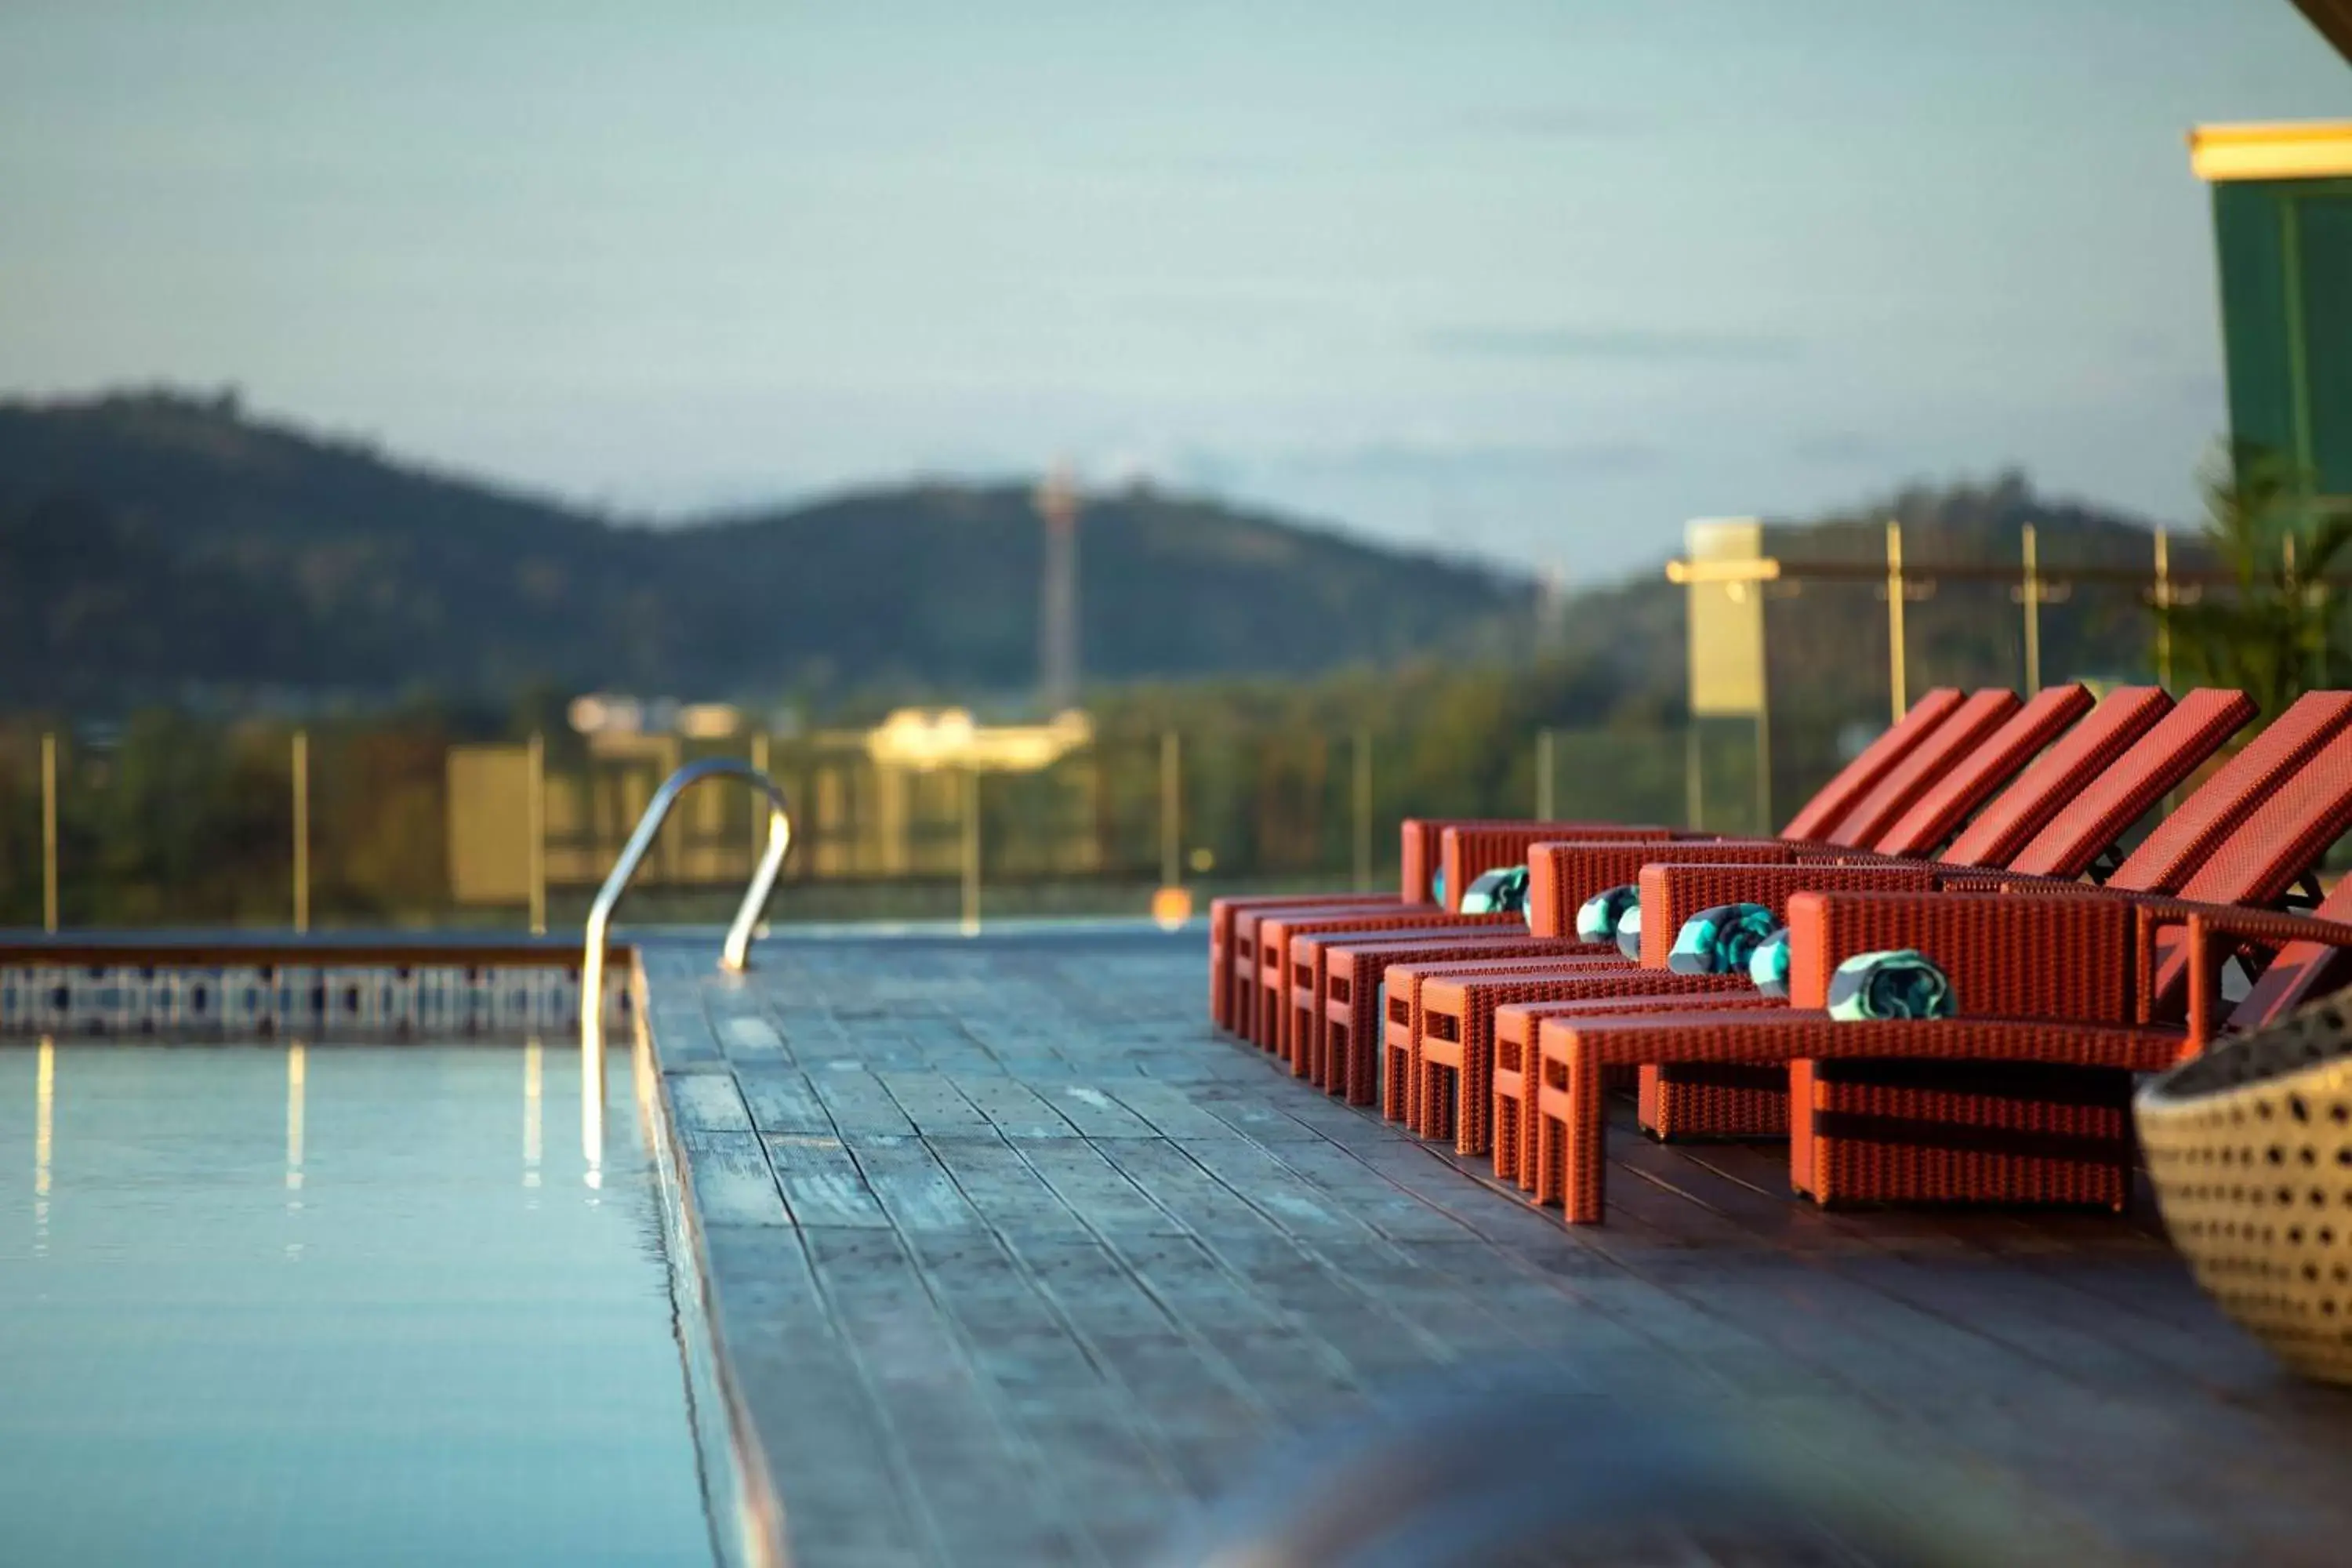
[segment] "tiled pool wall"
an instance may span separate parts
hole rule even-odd
[[[448,963],[336,964],[175,963],[165,961],[93,964],[0,963],[0,1035],[178,1036],[257,1037],[325,1037],[347,1034],[382,1037],[456,1038],[562,1032],[579,1026],[581,980],[577,966]],[[603,1014],[608,1026],[625,1026],[632,1016],[628,963],[620,961],[606,969]]]

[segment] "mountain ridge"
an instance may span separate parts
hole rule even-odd
[[[305,693],[368,707],[415,694],[502,702],[524,689],[793,701],[816,710],[946,697],[1019,709],[1035,676],[1042,532],[1025,485],[923,479],[648,525],[509,484],[390,457],[375,442],[248,416],[233,396],[163,389],[71,399],[0,401],[0,707],[64,706],[98,713],[192,701],[233,710],[268,693]],[[1685,653],[1679,593],[1655,576],[1578,592],[1538,637],[1543,594],[1531,575],[1494,563],[1378,543],[1330,525],[1139,486],[1089,497],[1080,531],[1082,650],[1088,680],[1105,684],[1255,678],[1286,680],[1431,661],[1574,664],[1632,704],[1678,704]],[[2014,561],[2022,522],[2041,526],[2044,569],[2145,563],[2152,537],[2142,521],[2088,503],[2037,496],[2021,474],[1910,489],[1810,522],[1768,522],[1767,548],[1788,561],[1884,562],[1884,521],[1904,521],[1914,561]],[[1774,687],[1824,710],[1869,705],[1863,689],[1885,679],[1884,616],[1870,584],[1790,584],[1771,605]],[[1913,663],[1932,679],[2021,680],[2017,616],[2001,584],[1952,582],[1911,615]],[[2084,612],[2091,595],[2046,619],[2042,657],[2050,679],[2144,665],[2148,622],[2135,598]]]
[[[562,500],[391,459],[372,445],[247,418],[231,398],[151,391],[79,400],[0,403],[0,702],[163,701],[191,684],[338,689],[382,699],[407,687],[478,697],[531,682],[742,696],[866,689],[1013,693],[1034,674],[1041,533],[1024,486],[927,483],[860,489],[788,508],[740,508],[659,528],[609,520]],[[1298,675],[1431,653],[1490,655],[1507,648],[1536,600],[1533,582],[1499,565],[1375,545],[1338,530],[1207,500],[1137,489],[1089,498],[1081,531],[1081,640],[1090,678],[1115,680],[1250,673]]]

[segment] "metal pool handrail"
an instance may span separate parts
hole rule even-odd
[[[740,778],[765,795],[771,811],[768,845],[724,942],[720,967],[738,972],[746,968],[754,927],[766,904],[789,848],[791,834],[790,805],[777,784],[763,772],[742,761],[720,756],[690,763],[674,772],[654,795],[593,901],[587,919],[580,994],[583,1047],[601,1039],[603,974],[607,934],[613,913],[677,798],[693,785],[710,777]]]

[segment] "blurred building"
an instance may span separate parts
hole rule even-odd
[[[2192,168],[2210,184],[2218,258],[2231,439],[2241,452],[2274,455],[2323,509],[2352,511],[2352,121],[2200,126],[2190,138]],[[2311,0],[2314,16],[2352,29],[2352,13]]]
[[[719,751],[748,752],[782,784],[794,807],[795,849],[787,875],[844,879],[948,878],[960,871],[972,775],[994,775],[985,817],[1004,831],[991,861],[1015,873],[1090,874],[1102,865],[1100,784],[1091,759],[1092,723],[1076,711],[1040,724],[984,725],[964,709],[899,710],[871,729],[781,734],[752,727],[740,710],[721,704],[665,704],[601,694],[572,705],[577,744],[552,750],[536,779],[529,746],[509,744],[452,747],[446,779],[451,893],[461,905],[510,905],[527,898],[531,858],[532,789],[539,789],[546,879],[555,888],[588,888],[601,880],[661,781],[689,758]],[[762,843],[763,825],[741,793],[706,788],[683,798],[644,868],[647,884],[691,887],[740,884]]]

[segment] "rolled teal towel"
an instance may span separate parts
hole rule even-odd
[[[1466,914],[1525,911],[1530,874],[1526,865],[1491,869],[1475,878],[1465,891],[1459,912]]]
[[[1785,998],[1789,994],[1790,949],[1788,930],[1783,927],[1771,931],[1750,953],[1748,964],[1748,976],[1763,995]]]
[[[1433,875],[1431,882],[1431,901],[1443,910],[1447,907],[1445,893],[1445,880],[1444,872],[1442,868]]]
[[[1839,964],[1831,980],[1828,1011],[1832,1018],[1843,1021],[1952,1017],[1956,1011],[1956,998],[1948,978],[1935,963],[1914,950],[1895,950],[1853,955]]]
[[[1615,940],[1621,920],[1628,910],[1639,910],[1639,889],[1628,883],[1605,889],[1580,904],[1577,916],[1577,934],[1580,941],[1593,943],[1612,942]]]
[[[1638,961],[1641,950],[1642,910],[1638,900],[1621,915],[1617,927],[1615,939],[1620,951],[1627,958]]]
[[[1742,902],[1709,908],[1689,918],[1678,931],[1668,958],[1668,967],[1677,973],[1729,974],[1742,972],[1754,951],[1779,923],[1768,906]]]

